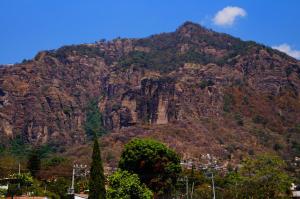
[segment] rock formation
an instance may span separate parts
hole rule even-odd
[[[285,147],[285,151],[293,151],[291,141],[296,142],[299,135],[295,128],[300,122],[300,62],[280,52],[254,42],[246,42],[225,34],[217,33],[187,21],[174,32],[155,35],[141,39],[117,39],[110,41],[100,41],[93,44],[75,45],[38,53],[34,59],[10,66],[0,68],[0,137],[3,144],[19,135],[29,143],[46,143],[64,145],[87,142],[83,128],[85,117],[85,108],[90,99],[99,99],[99,109],[102,113],[104,126],[110,132],[122,132],[125,136],[128,131],[142,133],[152,129],[157,138],[161,134],[165,142],[183,150],[191,150],[180,146],[187,145],[194,147],[210,147],[214,150],[227,151],[234,145],[234,150],[246,151],[250,148],[267,148],[272,150],[272,139],[275,139]],[[173,133],[179,137],[176,141],[172,137]],[[180,136],[193,136],[181,140]],[[176,134],[176,128],[182,131]]]

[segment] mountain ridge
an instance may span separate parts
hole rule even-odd
[[[10,139],[20,136],[29,144],[50,144],[54,146],[69,146],[73,144],[84,145],[88,140],[83,130],[86,117],[86,106],[90,100],[98,98],[103,125],[110,133],[104,136],[105,154],[111,153],[117,160],[119,153],[119,149],[130,137],[139,136],[153,137],[159,139],[173,147],[184,156],[196,157],[203,153],[211,153],[221,158],[237,160],[249,153],[275,152],[281,155],[288,153],[289,158],[299,154],[297,138],[299,136],[300,112],[299,92],[300,88],[300,62],[278,51],[251,41],[246,42],[223,33],[218,33],[191,22],[186,22],[174,32],[158,34],[139,39],[117,39],[110,41],[100,41],[93,44],[70,45],[54,50],[39,52],[34,59],[8,67],[0,68],[0,135],[2,144],[6,146]]]

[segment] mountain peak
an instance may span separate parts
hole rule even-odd
[[[177,32],[181,33],[185,33],[190,32],[190,33],[195,32],[207,32],[207,29],[202,26],[201,25],[190,21],[187,21],[185,22],[180,26],[179,27],[177,30]]]
[[[146,38],[127,40],[116,40],[106,43],[65,46],[53,51],[40,52],[33,61],[0,69],[0,148],[8,144],[11,138],[19,136],[30,144],[46,144],[60,148],[66,146],[84,144],[88,137],[83,127],[86,123],[87,106],[93,105],[91,111],[101,110],[101,127],[114,133],[105,136],[106,147],[105,154],[113,152],[115,158],[119,157],[120,146],[134,136],[148,136],[160,139],[191,157],[199,157],[203,154],[211,153],[223,158],[232,157],[232,162],[239,161],[239,157],[249,155],[249,148],[255,153],[274,150],[272,139],[280,140],[282,154],[291,149],[290,143],[298,141],[295,129],[300,123],[300,63],[272,49],[250,42],[244,42],[231,36],[215,32],[192,22],[185,22],[175,32],[158,34]],[[290,136],[287,143],[284,131]],[[241,137],[245,138],[243,143],[238,142]],[[93,99],[99,99],[96,104]],[[176,139],[172,139],[176,133]],[[205,143],[211,143],[210,147]]]

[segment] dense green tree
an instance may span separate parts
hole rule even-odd
[[[180,160],[177,154],[172,150],[167,147],[163,144],[154,140],[148,139],[134,139],[126,144],[119,163],[119,169],[126,170],[130,172],[138,174],[138,175],[142,182],[146,184],[156,195],[162,195],[170,193],[173,187],[176,183],[177,178],[181,171]]]
[[[65,199],[69,198],[67,194],[67,191],[70,186],[71,182],[70,180],[62,177],[60,177],[56,179],[51,181],[47,181],[46,186],[47,186],[47,190],[52,191],[50,192],[55,193],[56,197],[52,197],[52,198],[56,198]]]
[[[127,171],[117,170],[113,175],[109,177],[109,187],[107,193],[107,199],[152,199],[153,195],[150,189],[149,189],[143,184],[141,184],[140,180],[137,174],[132,174]]]
[[[33,178],[30,173],[22,173],[18,174],[13,174],[12,177],[18,179],[19,182],[21,186],[28,186],[32,185],[34,180],[33,179]]]
[[[15,138],[9,141],[9,147],[5,150],[11,154],[17,157],[25,157],[29,155],[31,151],[31,147],[24,139],[21,135],[17,135]]]
[[[95,134],[94,142],[92,158],[91,170],[90,171],[89,190],[89,199],[105,199],[106,194],[105,185],[105,180],[104,173],[101,156],[99,145],[97,138],[97,137]]]
[[[98,137],[99,136],[105,133],[105,129],[103,127],[102,121],[102,117],[98,107],[97,101],[95,100],[91,100],[86,109],[86,119],[84,127],[86,133],[89,138],[93,138],[93,137],[95,133]]]
[[[38,148],[34,149],[30,152],[28,159],[27,167],[30,172],[30,173],[33,177],[37,177],[37,175],[41,168],[41,160],[40,153]]]
[[[242,168],[236,173],[231,173],[226,177],[229,188],[228,190],[227,197],[234,198],[256,198],[260,199],[283,198],[289,198],[289,189],[291,184],[291,180],[288,175],[285,171],[285,164],[283,160],[276,156],[270,155],[261,155],[254,159],[248,159],[242,164]]]
[[[7,194],[7,190],[2,188],[0,188],[0,198],[5,198],[5,197]]]
[[[195,188],[193,195],[193,198],[210,199],[212,198],[212,191],[211,184],[207,183],[204,183],[196,187]]]

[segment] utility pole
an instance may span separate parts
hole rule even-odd
[[[192,184],[191,195],[191,199],[193,199],[194,186],[194,180]]]
[[[77,176],[81,177],[85,177],[86,179],[87,173],[87,165],[81,165],[83,164],[77,165],[79,164],[73,164],[72,177],[71,187],[68,190],[68,195],[74,195],[75,191],[75,187],[74,189],[75,183],[75,177]]]
[[[186,198],[189,199],[189,193],[188,182],[188,178],[189,177],[185,176],[186,186]]]
[[[18,174],[20,179],[21,170],[20,172],[21,168],[20,170],[21,166],[20,168],[20,163],[19,161],[18,168]],[[18,189],[20,189],[20,183],[18,183]]]
[[[71,190],[72,190],[72,194],[74,194],[74,188],[75,174],[75,165],[73,165],[72,179]]]
[[[214,176],[212,171],[212,183],[213,195],[213,199],[215,199],[215,191],[214,180]]]
[[[74,188],[75,174],[75,165],[73,165],[72,176],[72,181],[71,186],[68,190],[68,195],[74,195]]]

